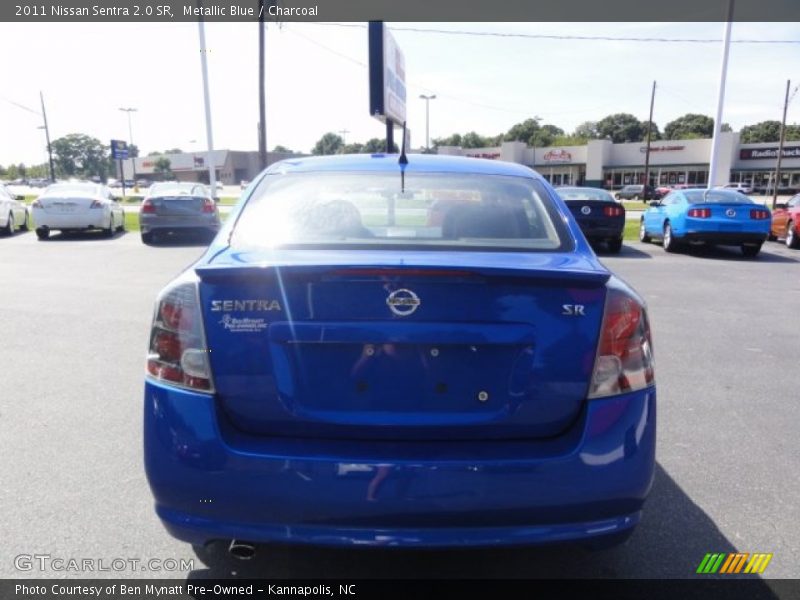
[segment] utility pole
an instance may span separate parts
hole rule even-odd
[[[647,197],[649,182],[649,166],[651,146],[651,134],[653,118],[654,102],[656,87],[656,82],[654,79],[652,87],[650,106],[646,140],[645,165],[644,178],[643,199],[647,202]]]
[[[709,169],[708,184],[709,189],[714,185],[716,178],[718,167],[719,139],[721,131],[722,118],[727,72],[727,67],[730,45],[730,38],[734,5],[734,0],[729,0],[727,15],[723,39],[723,51],[721,63],[716,112],[714,122],[714,128]]]
[[[350,133],[350,131],[346,129],[342,129],[344,130],[338,130],[337,133],[340,134],[343,140],[343,149],[345,145],[346,147],[346,134]]]
[[[533,116],[534,126],[534,131],[531,137],[532,144],[533,148],[533,162],[532,167],[535,171],[536,165],[536,133],[538,130],[538,122],[543,119],[538,116]]]
[[[781,177],[781,167],[782,157],[785,139],[786,120],[789,101],[789,96],[791,80],[787,80],[784,105],[780,133],[775,174],[775,185],[773,189],[772,208],[774,210],[777,203],[778,186],[780,185]]]
[[[50,180],[54,183],[55,181],[54,165],[50,138],[48,125],[43,97],[43,94],[40,90],[40,97],[42,109],[43,123],[43,127],[45,131],[49,163]]]
[[[207,159],[209,175],[209,183],[213,198],[217,197],[214,157],[213,138],[211,117],[210,96],[208,82],[207,51],[205,39],[204,20],[201,15],[198,21],[200,51],[205,113],[207,140],[208,148],[207,155]],[[198,6],[202,8],[202,0],[198,0]]]
[[[429,122],[429,106],[430,100],[436,99],[436,95],[427,95],[421,94],[419,97],[425,101],[426,107],[426,152],[430,152]]]
[[[266,6],[265,0],[259,0],[260,7],[258,24],[259,28],[259,161],[261,170],[266,169],[267,165],[266,115],[265,78],[265,48],[266,26],[265,20]]]

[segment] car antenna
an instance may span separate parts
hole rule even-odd
[[[406,121],[403,121],[403,137],[401,145],[401,150],[398,162],[401,166],[401,193],[404,193],[404,179],[405,169],[404,167],[408,164],[408,160],[406,154],[406,141],[407,137],[406,132]]]

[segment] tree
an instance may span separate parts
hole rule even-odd
[[[573,134],[573,137],[578,138],[583,138],[584,140],[600,138],[597,128],[597,122],[593,121],[585,121],[577,126]]]
[[[461,136],[461,147],[468,149],[486,147],[490,145],[490,140],[485,137],[480,135],[473,131],[471,131]]]
[[[364,146],[363,144],[356,142],[357,143],[352,143],[344,145],[340,153],[347,154],[356,154],[365,153]]]
[[[328,132],[321,137],[317,142],[312,150],[312,154],[317,155],[325,155],[336,154],[340,152],[344,145],[344,139],[339,135],[332,132]]]
[[[182,149],[178,148],[173,148],[165,150],[163,154],[181,154],[183,153]]]
[[[599,138],[610,138],[614,143],[637,142],[643,141],[646,134],[646,122],[639,121],[634,115],[627,113],[618,113],[609,115],[597,122],[597,133]]]
[[[282,145],[277,145],[273,148],[272,152],[281,153],[293,153],[293,151],[286,147]]]
[[[651,125],[651,129],[650,133],[651,137],[651,141],[659,140],[663,139],[663,138],[656,123],[652,121]],[[646,141],[648,121],[644,121],[640,124],[642,125],[643,137],[642,141]]]
[[[129,158],[135,158],[139,156],[140,152],[138,147],[134,144],[130,144],[126,147],[128,147],[128,154]]]
[[[781,123],[778,121],[767,120],[753,125],[749,125],[742,128],[740,134],[740,139],[742,143],[779,142]],[[785,138],[788,141],[795,141],[800,140],[800,125],[794,124],[786,125]]]
[[[432,143],[433,147],[446,146],[462,146],[462,139],[460,134],[456,133],[444,138],[433,138]]]
[[[381,153],[385,152],[386,146],[386,140],[379,138],[372,138],[363,145],[363,152],[372,154],[375,153]],[[392,152],[399,152],[399,148],[397,144],[393,142],[393,147]]]
[[[504,136],[505,141],[522,141],[529,145],[534,145],[539,147],[551,145],[553,141],[556,137],[564,135],[564,130],[554,125],[550,124],[539,125],[539,119],[528,119],[520,123],[515,124]]]
[[[171,162],[166,156],[161,156],[154,162],[154,166],[153,168],[154,172],[162,182],[163,180],[172,179]]]
[[[714,126],[714,119],[706,115],[692,113],[688,113],[666,124],[664,131],[665,139],[675,140],[680,139],[713,138]]]
[[[81,177],[88,178],[96,176],[104,180],[112,168],[109,148],[105,146],[97,139],[87,135],[74,133],[55,140],[51,144],[54,160],[58,174],[63,177]]]

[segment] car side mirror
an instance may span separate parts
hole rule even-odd
[[[649,202],[649,205],[652,207],[656,207],[661,205],[661,201],[659,200],[653,200]]]

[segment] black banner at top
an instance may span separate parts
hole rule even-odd
[[[394,22],[424,21],[430,22],[509,21],[570,22],[703,22],[728,20],[729,0],[601,0],[491,0],[367,0],[3,0],[0,4],[0,22],[189,22],[202,18],[211,22],[238,22],[257,21],[262,12],[265,19],[280,21],[361,21],[380,20]],[[736,0],[731,20],[743,22],[800,22],[800,0]]]

